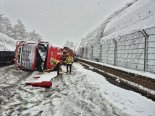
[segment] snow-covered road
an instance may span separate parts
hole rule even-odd
[[[29,79],[34,75],[39,72],[33,72],[33,73],[21,71],[14,68],[10,66],[8,70],[5,70],[8,68],[0,68],[0,92],[7,95],[0,94],[1,101],[0,110],[0,115],[5,116],[11,115],[12,116],[20,115],[25,116],[29,115],[32,116],[62,116],[121,116],[154,116],[155,112],[155,102],[151,101],[151,100],[144,97],[137,93],[127,90],[118,87],[113,85],[106,81],[104,77],[89,70],[83,68],[80,64],[74,63],[73,68],[73,74],[67,74],[65,73],[61,76],[54,78],[53,83],[53,87],[49,88],[43,88],[28,86],[25,85],[25,81]],[[3,87],[8,87],[7,92],[4,91]],[[65,71],[65,67],[62,66],[64,73]]]
[[[0,69],[0,104],[14,95],[14,93],[16,89],[17,88],[19,83],[20,83],[28,77],[31,73],[32,72],[26,72],[21,70],[17,70],[15,66],[13,65],[9,66],[8,66],[1,68]]]

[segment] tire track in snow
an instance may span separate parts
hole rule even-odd
[[[17,96],[16,92],[18,89],[18,85],[30,75],[31,75],[31,72],[26,72],[21,70],[17,70],[15,65],[10,65],[12,66],[8,66],[6,67],[0,68],[0,115],[5,109],[9,109],[8,114],[13,113],[12,109],[14,109],[12,108],[19,104],[14,102],[14,104],[12,104],[15,99],[16,101],[16,96]],[[5,104],[9,104],[9,108],[7,105]]]
[[[58,115],[63,116],[80,116],[78,115],[85,116],[115,116],[120,115],[121,111],[116,108],[105,99],[101,94],[98,87],[89,83],[87,80],[87,75],[81,72],[76,69],[76,66],[73,65],[73,72],[72,74],[66,73],[61,76],[54,78],[53,83],[53,87],[49,88],[43,88],[27,86],[23,84],[23,80],[18,83],[17,87],[18,91],[14,90],[17,88],[11,89],[14,91],[15,95],[7,102],[3,104],[3,110],[0,109],[0,114],[3,113],[3,115],[21,115],[25,116],[28,115],[32,116],[35,115],[39,116],[40,115],[45,116],[49,115],[56,116]]]
[[[93,85],[89,84],[87,80],[86,75],[79,72],[74,68],[73,72],[76,72],[72,74],[66,74],[63,76],[63,80],[67,88],[68,89],[63,91],[61,84],[57,85],[55,89],[55,91],[58,87],[59,91],[58,90],[59,94],[61,97],[62,98],[58,98],[55,102],[58,102],[59,100],[60,109],[64,109],[62,110],[61,111],[62,115],[82,115],[82,116],[86,114],[89,115],[95,115],[99,116],[103,115],[108,116],[115,116],[120,115],[121,111],[108,102],[101,94],[98,88]],[[121,113],[124,115],[126,114]],[[65,96],[62,96],[64,95],[65,93]],[[63,95],[61,95],[62,93]],[[56,106],[56,103],[55,104]]]

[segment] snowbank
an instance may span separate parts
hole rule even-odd
[[[105,101],[109,102],[110,103],[106,105],[108,106],[110,104],[115,108],[121,109],[121,112],[125,112],[123,113],[133,116],[154,116],[155,112],[155,102],[152,101],[144,97],[139,94],[132,91],[126,90],[111,84],[108,82],[106,80],[103,76],[91,71],[84,69],[80,65],[76,65],[77,68],[77,72],[81,72],[87,79],[89,84],[93,84],[92,85],[97,87],[101,93],[101,95]],[[123,115],[122,113],[121,115]]]
[[[15,49],[16,41],[13,39],[4,34],[0,33],[0,51],[15,51]]]

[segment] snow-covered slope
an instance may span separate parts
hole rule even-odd
[[[0,51],[14,51],[15,49],[16,41],[13,39],[4,34],[0,33]]]
[[[135,30],[142,29],[149,27],[151,27],[155,25],[155,21],[154,23],[155,17],[155,1],[153,0],[132,0],[134,1],[127,4],[123,7],[119,9],[116,11],[111,15],[97,28],[93,31],[88,34],[82,41],[88,43],[89,43],[88,40],[92,42],[93,44],[93,41],[99,40],[103,37],[113,33],[116,33],[117,31],[117,35],[119,34],[128,33]]]
[[[88,34],[84,39],[83,37],[81,44],[82,42],[82,46],[83,45],[89,44],[98,43],[103,36],[105,36],[106,32],[105,34],[105,29],[107,26],[111,21],[112,20],[116,17],[122,13],[120,12],[122,12],[127,9],[128,9],[130,5],[134,4],[137,0],[132,0],[134,1],[130,1],[123,7],[120,6],[120,9],[117,10],[112,13],[110,16],[110,13],[108,18],[107,16],[107,19],[98,27],[93,31]]]
[[[107,25],[104,31],[104,35],[107,35],[112,33],[115,32],[119,31],[119,33],[126,31],[130,32],[129,31],[141,29],[148,27],[154,26],[155,24],[155,1],[153,0],[137,0],[135,3],[123,11],[113,18],[111,20]]]

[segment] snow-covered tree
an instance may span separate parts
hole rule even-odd
[[[10,20],[2,14],[0,12],[0,32],[6,35],[7,35],[12,38],[16,40],[27,40],[38,41],[42,40],[40,35],[33,30],[32,32],[27,32],[27,31],[24,25],[21,20],[18,20],[17,23],[18,24],[12,25]]]
[[[41,41],[42,40],[40,35],[39,34],[34,31],[36,30],[34,30],[28,34],[28,40],[37,41]]]
[[[70,41],[66,41],[66,44],[65,42],[64,47],[67,47],[73,50],[75,49],[75,47],[74,43]]]
[[[16,24],[12,27],[12,31],[13,33],[12,37],[17,40],[23,40],[27,38],[27,34],[28,34],[26,31],[25,27],[22,22],[23,21],[18,20],[17,23],[18,24]]]
[[[12,26],[10,21],[6,16],[5,18],[3,14],[0,14],[0,32],[6,34],[7,35],[11,35],[12,31],[10,30],[12,30]]]

